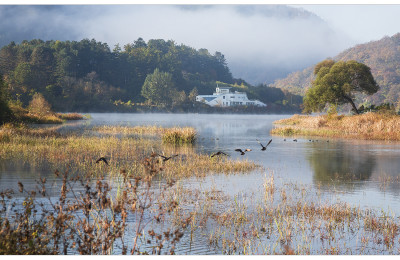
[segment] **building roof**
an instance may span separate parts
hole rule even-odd
[[[215,96],[202,96],[202,98],[203,98],[208,102],[209,102],[215,99],[217,97]]]

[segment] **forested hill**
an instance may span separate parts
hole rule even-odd
[[[255,98],[270,104],[275,103],[275,110],[298,109],[302,99],[284,91],[264,85],[254,87],[240,79],[234,79],[227,65],[224,55],[218,51],[212,54],[206,49],[195,49],[182,44],[178,46],[174,41],[158,39],[146,41],[139,37],[135,42],[121,47],[117,44],[112,51],[106,43],[86,39],[79,41],[45,41],[39,40],[23,41],[19,44],[12,42],[0,49],[0,73],[7,86],[10,99],[20,101],[24,107],[29,103],[35,93],[41,93],[56,111],[115,111],[119,105],[130,106],[160,107],[154,100],[147,99],[142,96],[142,89],[147,76],[162,72],[158,75],[167,75],[169,82],[165,93],[151,93],[147,92],[146,96],[153,95],[163,96],[156,99],[167,109],[178,107],[181,112],[196,106],[195,98],[196,94],[210,94],[214,92],[217,84],[227,84],[235,89],[244,90],[249,93],[249,98]]]
[[[117,46],[111,51],[108,44],[86,39],[79,41],[45,41],[40,40],[24,41],[20,44],[11,43],[0,50],[0,71],[9,87],[11,94],[25,104],[29,102],[34,92],[40,92],[47,98],[56,110],[85,110],[105,107],[113,100],[140,102],[144,101],[141,95],[141,89],[147,75],[152,73],[156,68],[171,74],[177,90],[189,93],[195,86],[199,94],[213,92],[215,84],[210,83],[217,81],[233,83],[233,79],[225,60],[224,55],[218,52],[211,54],[205,49],[197,50],[184,45],[177,45],[174,41],[152,40],[146,42],[140,38],[133,43],[122,47]]]
[[[353,47],[344,51],[332,59],[337,60],[344,60],[342,61],[354,60],[363,63],[370,67],[373,75],[378,84],[382,88],[377,93],[366,99],[375,105],[384,102],[394,103],[397,107],[400,99],[400,32],[391,37],[385,37],[378,41],[373,41]],[[276,80],[272,86],[283,89],[285,89],[297,94],[303,95],[313,79],[313,67],[310,67],[304,70],[292,73],[284,79]]]

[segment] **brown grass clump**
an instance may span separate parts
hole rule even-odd
[[[396,115],[377,113],[366,113],[364,114],[348,116],[340,115],[331,115],[309,116],[294,115],[292,118],[279,120],[274,122],[277,125],[281,126],[270,131],[272,134],[287,135],[304,135],[330,137],[335,137],[372,140],[400,140],[400,116]]]
[[[82,115],[77,113],[57,113],[57,115],[60,119],[65,120],[80,120],[85,119],[85,116]]]
[[[178,128],[173,128],[167,129],[163,132],[162,136],[162,140],[164,143],[177,144],[185,144],[183,143],[191,144],[195,143],[196,137],[196,133],[195,129],[190,127]]]

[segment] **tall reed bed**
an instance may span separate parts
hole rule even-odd
[[[272,134],[285,135],[307,135],[312,136],[335,137],[360,139],[383,140],[400,140],[400,116],[398,115],[377,113],[367,113],[363,114],[349,116],[333,114],[334,115],[306,116],[296,115],[288,119],[277,120],[273,123],[279,126],[271,131]]]

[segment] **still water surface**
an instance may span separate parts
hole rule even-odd
[[[400,142],[333,139],[310,137],[291,137],[271,136],[269,131],[274,128],[273,121],[280,119],[290,117],[290,115],[221,115],[199,114],[129,114],[107,113],[93,113],[90,120],[64,125],[60,131],[82,130],[98,125],[124,125],[128,126],[145,125],[151,125],[168,127],[177,126],[192,126],[198,131],[198,138],[195,148],[198,152],[210,154],[219,150],[226,152],[234,159],[249,159],[263,166],[266,170],[262,174],[259,170],[249,174],[227,175],[212,175],[203,179],[191,178],[184,180],[184,185],[199,185],[203,187],[215,187],[228,195],[235,196],[239,195],[244,196],[258,190],[261,191],[267,173],[273,173],[276,179],[322,190],[326,198],[332,197],[348,203],[352,206],[386,211],[400,216]],[[17,182],[32,183],[40,176],[50,176],[53,171],[44,165],[40,167],[33,167],[22,162],[8,162],[0,161],[0,190],[7,188],[17,189]],[[273,139],[266,151],[261,151],[256,138],[264,144]],[[249,148],[253,150],[242,156],[233,150]],[[205,253],[199,243],[198,251]],[[383,182],[389,179],[393,181]]]
[[[400,214],[400,182],[392,181],[385,185],[383,180],[400,178],[400,142],[386,141],[375,141],[296,137],[297,142],[293,141],[294,137],[270,136],[270,130],[274,127],[273,122],[279,119],[290,117],[290,115],[217,115],[195,114],[92,114],[91,125],[113,124],[122,125],[192,126],[198,131],[198,140],[196,148],[199,152],[210,153],[220,150],[227,152],[233,158],[246,158],[254,161],[285,180],[308,185],[318,185],[328,191],[335,190],[342,200],[356,206],[394,211]],[[226,192],[233,192],[253,190],[255,186],[262,184],[265,176],[258,173],[250,174],[229,176],[209,177],[215,182],[227,187]],[[274,139],[266,151],[261,151],[257,139],[266,144],[270,139]],[[254,150],[243,156],[233,150],[237,148],[249,148]]]

